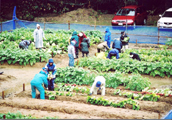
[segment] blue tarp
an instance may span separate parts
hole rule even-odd
[[[161,119],[171,119],[172,120],[172,110],[170,110],[169,113],[168,113]]]

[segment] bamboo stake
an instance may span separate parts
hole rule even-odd
[[[23,91],[25,91],[25,83],[23,83]]]
[[[2,91],[2,98],[4,99],[5,98],[4,95],[4,91]]]
[[[70,30],[70,21],[68,21],[68,30]]]

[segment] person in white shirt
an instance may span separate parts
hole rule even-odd
[[[37,27],[34,31],[34,40],[36,49],[44,47],[43,46],[43,37],[46,41],[45,35],[44,37],[44,33],[39,24],[37,24],[36,27]]]
[[[101,95],[104,96],[105,94],[105,81],[106,81],[104,77],[102,76],[97,76],[95,79],[93,84],[90,90],[90,95],[92,95],[92,93],[96,95],[97,95],[97,89],[100,90],[101,90]]]

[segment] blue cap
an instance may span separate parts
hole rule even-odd
[[[96,84],[96,87],[100,87],[101,83],[99,80]]]
[[[49,61],[49,63],[53,63],[54,62],[52,58],[50,58]]]

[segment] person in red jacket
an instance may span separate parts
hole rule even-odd
[[[81,52],[81,45],[80,45],[84,38],[88,38],[87,37],[83,32],[81,32],[78,34],[79,40],[79,49]]]

